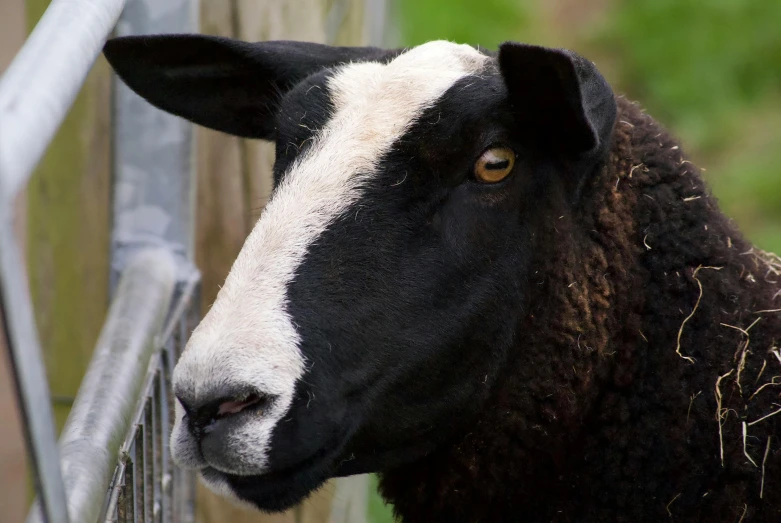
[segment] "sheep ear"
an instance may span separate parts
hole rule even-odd
[[[319,69],[346,62],[380,57],[385,52],[377,48],[337,47],[303,42],[281,41],[250,43],[224,38],[200,35],[121,36],[107,41],[103,53],[120,78],[134,91],[156,107],[204,126],[243,137],[270,139],[274,136],[274,118],[281,96],[294,85]]]
[[[501,45],[499,51],[499,64],[520,129],[538,145],[555,151],[580,157],[602,154],[609,145],[617,110],[613,91],[593,63],[570,51],[509,42]]]

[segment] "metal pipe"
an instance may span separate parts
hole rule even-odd
[[[49,389],[33,313],[24,263],[14,233],[8,213],[9,209],[0,209],[0,311],[5,327],[6,343],[12,364],[29,453],[33,467],[36,485],[41,501],[38,511],[50,523],[68,523],[65,493],[56,443],[56,433],[53,420]]]
[[[14,371],[30,454],[34,468],[40,500],[36,513],[50,522],[66,523],[68,518],[47,380],[37,333],[23,260],[11,227],[11,212],[18,193],[25,185],[65,116],[103,44],[122,10],[126,0],[53,0],[34,30],[0,80],[0,310],[4,318],[8,349]]]
[[[53,0],[26,42],[0,80],[0,208],[9,206],[18,192],[25,186],[33,170],[38,163],[73,102],[103,44],[119,17],[126,0]]]
[[[193,270],[194,218],[196,180],[195,171],[193,126],[187,121],[157,109],[133,92],[123,82],[116,80],[114,86],[114,184],[112,247],[112,283],[121,271],[127,256],[149,244],[164,246],[172,250],[177,258],[180,281],[188,279]],[[199,1],[195,0],[133,0],[125,9],[117,26],[117,36],[144,34],[197,32]]]
[[[118,285],[92,359],[60,439],[59,447],[69,512],[72,522],[95,522],[102,511],[111,479],[118,462],[120,448],[131,427],[152,354],[160,348],[157,343],[176,285],[176,262],[169,250],[157,248],[149,248],[137,252],[129,259]],[[29,523],[40,521],[39,512],[34,510],[28,519]]]

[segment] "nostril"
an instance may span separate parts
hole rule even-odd
[[[228,415],[236,414],[248,408],[259,406],[263,403],[264,397],[254,393],[248,396],[247,398],[238,400],[229,400],[224,402],[219,405],[217,413],[217,417],[222,417]]]
[[[217,421],[240,413],[249,410],[264,411],[275,397],[257,392],[248,391],[228,397],[222,397],[196,407],[190,402],[189,404],[182,403],[185,409],[189,426],[192,432],[199,437],[209,431],[209,427]]]

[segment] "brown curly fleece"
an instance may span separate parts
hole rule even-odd
[[[538,234],[540,256],[533,272],[538,292],[530,298],[530,313],[521,322],[515,354],[485,412],[470,432],[426,458],[382,475],[381,491],[403,521],[412,522],[560,522],[781,522],[781,412],[781,338],[781,311],[781,297],[781,265],[770,256],[753,249],[718,208],[697,171],[666,131],[633,104],[621,98],[610,163],[586,190],[585,200],[591,202],[582,215],[566,214],[553,201],[547,230]]]

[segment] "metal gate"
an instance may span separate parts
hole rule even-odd
[[[199,319],[199,274],[193,262],[195,181],[193,131],[191,124],[153,108],[118,81],[113,84],[113,191],[111,249],[111,304],[91,360],[58,443],[46,374],[35,324],[25,264],[12,224],[13,206],[59,128],[111,31],[119,35],[198,31],[198,0],[53,0],[0,82],[0,315],[13,369],[37,493],[28,522],[194,522],[194,475],[174,466],[166,443],[174,420],[170,379],[175,362]],[[366,484],[350,485],[361,479],[354,478],[338,484],[362,501],[354,503],[347,497],[331,509],[333,521],[363,520]],[[365,35],[373,45],[381,45],[386,11],[386,0],[364,0]],[[331,42],[349,9],[349,0],[327,1],[326,38]]]
[[[198,320],[198,273],[192,261],[194,178],[191,124],[154,109],[117,82],[114,87],[113,229],[111,251],[111,304],[91,361],[58,444],[52,415],[49,391],[34,319],[23,258],[11,224],[13,205],[62,122],[109,33],[132,34],[197,31],[197,0],[131,0],[125,9],[126,0],[54,0],[0,81],[0,307],[15,377],[38,496],[27,520],[55,523],[109,521],[188,522],[193,520],[194,477],[174,466],[168,453],[167,437],[174,418],[170,382],[174,363]]]

